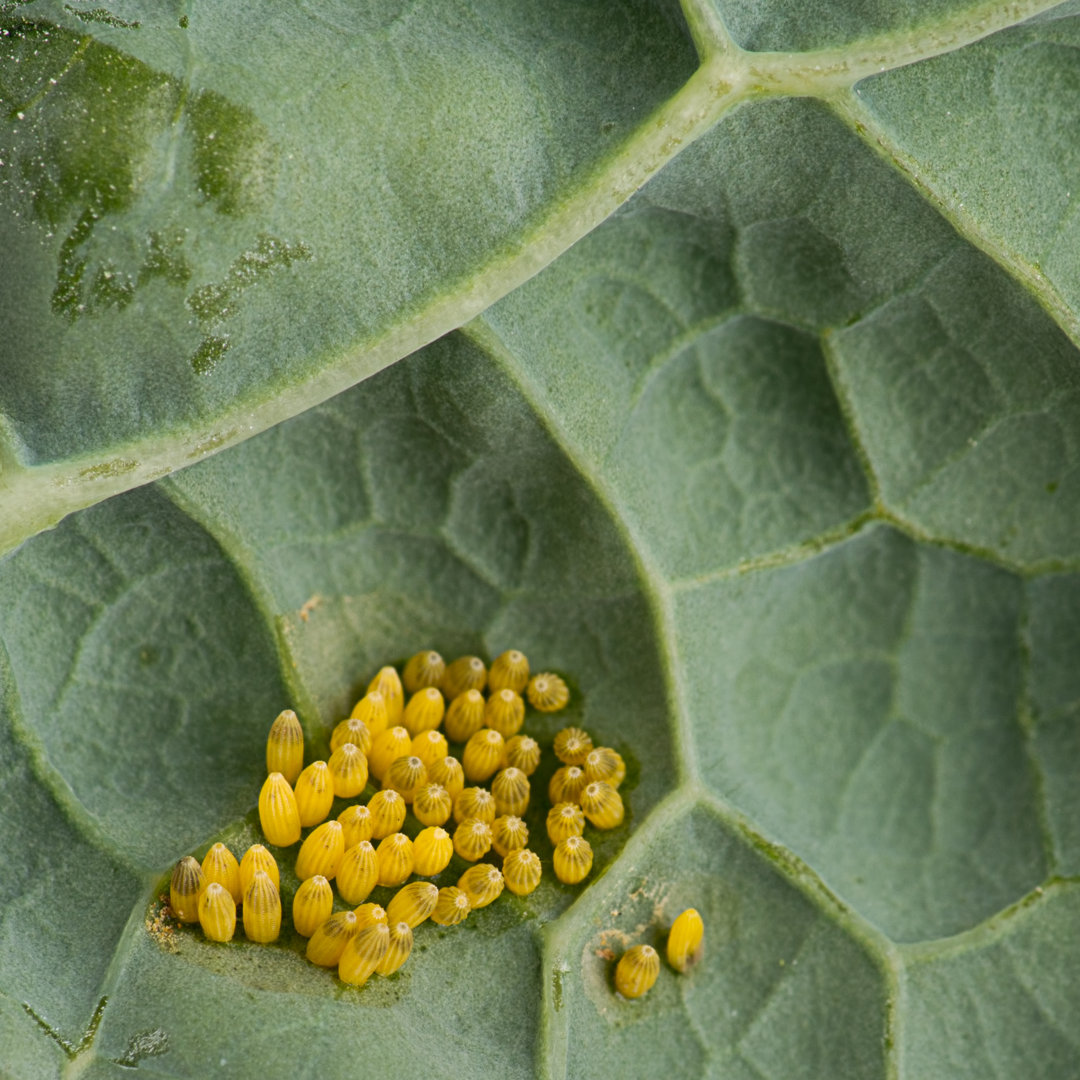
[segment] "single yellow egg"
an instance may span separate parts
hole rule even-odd
[[[430,917],[431,921],[443,926],[453,926],[464,920],[471,911],[471,904],[465,892],[456,886],[449,886],[440,889],[437,904]]]
[[[302,770],[304,753],[302,728],[295,712],[289,708],[279,714],[271,726],[266,747],[266,764],[268,773],[280,772],[291,785]]]
[[[363,841],[346,850],[336,876],[337,887],[343,901],[354,906],[363,903],[376,885],[378,880],[378,869],[375,849],[370,841]]]
[[[487,863],[475,865],[464,872],[458,882],[458,888],[464,892],[474,910],[489,905],[501,895],[505,884],[503,876],[499,868]]]
[[[201,894],[198,904],[199,921],[206,937],[213,941],[224,942],[230,941],[234,935],[236,924],[236,905],[229,891],[223,886],[215,882],[210,882]]]
[[[359,931],[357,916],[351,909],[333,914],[320,925],[311,936],[308,942],[305,953],[307,959],[314,964],[325,967],[332,967],[337,965],[347,944]]]
[[[243,921],[244,931],[249,940],[258,943],[268,943],[276,940],[279,935],[282,915],[282,910],[278,888],[265,871],[255,870],[251,884],[244,895],[243,906]]]
[[[615,977],[616,990],[626,998],[635,999],[644,995],[655,984],[660,968],[660,961],[656,950],[648,945],[635,945],[626,951],[620,959],[616,968]]]
[[[451,700],[468,690],[484,691],[487,681],[487,669],[482,660],[475,656],[463,656],[456,659],[447,666],[442,683],[442,689],[447,699]]]
[[[352,985],[362,986],[374,972],[389,948],[389,929],[386,923],[379,922],[359,930],[348,942],[341,956],[338,966],[338,974],[342,981]]]
[[[416,881],[406,885],[398,891],[386,907],[387,919],[388,923],[405,922],[413,929],[429,918],[437,903],[439,890],[433,883]]]
[[[293,925],[297,932],[304,937],[310,937],[320,925],[330,917],[333,911],[333,892],[328,880],[319,874],[302,882],[294,895],[292,906]]]
[[[229,892],[236,906],[241,902],[243,893],[241,886],[239,863],[234,854],[221,842],[213,844],[201,863],[206,883],[215,882],[225,887]]]
[[[678,972],[685,973],[702,958],[704,949],[704,924],[701,916],[696,909],[690,908],[683,911],[673,922],[667,941],[667,958],[670,965]]]
[[[326,761],[315,761],[310,764],[300,773],[295,786],[295,796],[301,825],[306,828],[319,824],[327,818],[333,805],[334,793],[333,782]]]
[[[170,881],[170,907],[175,918],[182,922],[193,923],[199,921],[198,900],[205,883],[205,877],[198,861],[191,856],[185,856],[178,861],[173,870]]]
[[[448,739],[457,743],[463,743],[484,726],[485,700],[481,692],[475,689],[466,691],[452,699],[445,715],[444,726]]]
[[[454,852],[453,842],[450,833],[438,826],[431,826],[422,830],[416,837],[413,843],[414,864],[413,872],[420,876],[433,876],[442,872],[450,862]]]
[[[344,831],[339,821],[330,819],[314,829],[303,842],[296,859],[295,868],[296,877],[302,881],[320,874],[329,880],[334,878],[343,859],[345,850]]]
[[[518,650],[509,650],[499,655],[492,663],[488,676],[488,688],[492,694],[507,688],[519,694],[524,692],[529,680],[529,663],[526,655]]]
[[[534,891],[540,882],[542,874],[540,859],[535,853],[524,848],[510,850],[504,858],[502,872],[507,888],[516,895],[522,896],[527,895]]]
[[[403,670],[402,677],[403,689],[410,694],[414,694],[419,690],[430,687],[438,687],[442,681],[446,667],[444,659],[436,650],[424,650],[412,656],[407,662]]]
[[[268,842],[277,847],[289,847],[300,839],[301,827],[298,805],[292,788],[281,772],[272,772],[262,786],[258,801],[258,809],[262,830]]]
[[[564,680],[556,674],[548,672],[543,672],[532,677],[527,686],[527,696],[531,705],[540,712],[556,712],[565,707],[569,700],[569,690]]]

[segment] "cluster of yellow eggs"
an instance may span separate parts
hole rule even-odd
[[[570,700],[566,682],[553,673],[531,674],[527,657],[517,649],[502,653],[488,668],[478,656],[463,656],[448,664],[432,649],[413,655],[400,673],[392,666],[381,668],[351,712],[332,732],[329,758],[304,765],[304,734],[295,712],[285,709],[272,724],[266,746],[267,776],[258,798],[260,824],[268,844],[280,849],[300,844],[294,867],[299,884],[290,909],[296,932],[308,938],[307,959],[333,968],[344,981],[360,986],[374,973],[386,975],[399,969],[411,952],[414,928],[427,919],[449,927],[498,898],[505,888],[520,896],[533,892],[542,877],[541,858],[527,847],[529,829],[522,817],[531,799],[530,777],[541,761],[538,741],[521,732],[528,704],[541,713],[557,712]],[[234,936],[239,905],[245,935],[254,942],[272,942],[281,934],[280,872],[272,853],[257,843],[239,860],[220,842],[199,862],[190,855],[176,864],[170,886],[170,909],[181,922],[199,922],[208,939],[227,942]],[[554,750],[561,763],[547,789],[553,806],[546,819],[556,878],[579,884],[591,871],[593,854],[583,834],[586,820],[599,829],[615,828],[625,819],[618,787],[627,772],[621,756],[610,748],[594,746],[587,732],[571,726],[555,735]],[[450,887],[408,878],[441,875],[456,854],[472,865]],[[356,799],[372,780],[382,787],[365,803],[355,803],[328,821],[335,798]],[[376,886],[401,887],[385,908],[365,901]],[[409,809],[422,827],[413,839],[403,831]],[[349,910],[334,913],[333,883]],[[480,861],[492,851],[502,859],[501,866]],[[460,758],[450,755],[449,741],[463,746]]]
[[[615,971],[615,986],[617,991],[625,997],[633,999],[643,996],[656,982],[660,969],[660,959],[656,949],[646,943],[630,947],[620,958]],[[684,974],[702,958],[704,946],[704,923],[697,909],[690,908],[683,911],[674,921],[668,934],[666,950],[668,962],[677,972]]]

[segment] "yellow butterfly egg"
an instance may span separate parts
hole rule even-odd
[[[388,923],[405,922],[413,929],[429,918],[437,903],[439,888],[430,882],[416,882],[409,883],[399,890],[387,905],[386,911]]]
[[[224,886],[212,881],[204,889],[198,901],[198,911],[199,921],[206,937],[213,941],[224,942],[230,941],[234,935],[236,924],[236,905],[229,891]]]
[[[227,889],[236,904],[240,904],[242,897],[239,863],[234,854],[223,843],[215,843],[206,854],[201,865],[206,883],[216,882]]]
[[[374,824],[372,811],[367,805],[357,804],[349,807],[340,814],[337,819],[342,826],[344,846],[346,850],[363,840],[371,840],[373,833]],[[400,828],[400,824],[388,830],[388,832],[396,831]]]
[[[423,688],[437,687],[441,684],[446,667],[443,657],[435,650],[425,650],[417,653],[409,659],[403,670],[402,679],[404,690],[412,695]]]
[[[423,761],[415,755],[398,757],[390,766],[383,781],[383,789],[392,789],[401,794],[406,804],[412,804],[416,790],[427,783],[427,768]]]
[[[193,923],[199,921],[198,906],[199,895],[205,884],[205,877],[198,861],[193,856],[187,856],[180,859],[175,866],[170,879],[170,907],[175,918],[182,922]]]
[[[393,726],[374,738],[368,762],[371,775],[381,782],[384,778],[390,766],[396,759],[410,754],[412,740],[407,730],[401,726]]]
[[[334,796],[333,782],[326,761],[315,761],[306,767],[297,778],[295,789],[295,796],[301,825],[307,828],[318,824],[326,819],[332,807]]]
[[[280,875],[278,866],[272,854],[261,844],[255,844],[250,846],[244,854],[239,864],[242,895],[246,895],[252,883],[255,873],[259,871],[266,873],[276,888],[280,888]]]
[[[497,773],[492,781],[491,790],[495,803],[497,815],[523,815],[528,808],[530,797],[530,784],[527,776],[520,769],[509,767]]]
[[[612,829],[623,823],[625,813],[623,801],[617,790],[606,782],[598,781],[587,785],[582,789],[579,799],[580,804],[586,817],[591,824],[600,829]]]
[[[592,849],[587,840],[580,836],[569,836],[556,845],[553,857],[553,863],[556,876],[561,881],[568,884],[579,884],[591,870],[593,859]]]
[[[453,926],[461,922],[468,916],[472,906],[466,893],[462,890],[455,886],[440,888],[438,901],[430,917],[432,922],[442,926]]]
[[[527,776],[531,776],[538,766],[541,758],[541,751],[538,742],[528,735],[518,734],[507,740],[505,750],[507,765],[520,769]]]
[[[412,871],[422,877],[434,876],[442,872],[450,862],[454,852],[453,842],[449,832],[438,826],[431,826],[422,830],[416,837],[413,843],[414,866]]]
[[[342,721],[334,728],[330,742],[331,753],[345,743],[352,743],[366,755],[370,751],[373,740],[372,734],[366,722],[360,718],[351,717]]]
[[[385,698],[381,692],[373,691],[368,693],[355,704],[351,714],[351,718],[363,721],[373,740],[390,726],[389,715]]]
[[[357,917],[353,911],[347,910],[332,915],[320,925],[310,937],[305,951],[306,959],[319,966],[332,967],[337,965],[347,944],[360,930]]]
[[[497,818],[492,826],[492,848],[498,855],[505,857],[510,851],[526,847],[528,843],[529,830],[526,824],[518,815],[504,815]]]
[[[271,725],[266,748],[267,773],[280,772],[291,785],[303,769],[303,731],[296,713],[289,708],[280,713]]]
[[[604,781],[616,788],[625,776],[625,764],[619,754],[611,748],[599,747],[589,751],[582,764],[587,783]]]
[[[368,804],[370,813],[372,830],[371,839],[380,840],[387,836],[400,831],[405,821],[407,810],[404,799],[400,793],[392,789],[385,789],[372,796]]]
[[[482,660],[475,656],[461,656],[447,666],[442,683],[442,689],[448,701],[469,690],[484,691],[487,681],[487,670]]]
[[[438,730],[428,730],[420,733],[413,738],[410,749],[411,754],[420,758],[429,770],[433,763],[438,760],[443,759],[448,755],[449,749],[446,737]]]
[[[427,687],[413,694],[405,708],[401,723],[413,737],[424,731],[437,729],[443,720],[445,709],[444,699],[440,691],[434,687]]]
[[[383,907],[375,903],[368,902],[355,908],[359,928],[362,929],[379,923],[387,924],[387,914]]]
[[[583,765],[588,754],[593,748],[593,742],[591,736],[581,728],[573,727],[568,727],[557,733],[554,739],[554,751],[559,760],[568,765]]]
[[[512,690],[504,689],[490,696],[485,707],[484,722],[485,726],[500,733],[506,740],[518,733],[524,722],[524,703],[519,694]]]
[[[563,766],[555,771],[550,781],[548,790],[549,800],[553,805],[562,802],[579,802],[580,794],[586,783],[583,770],[577,766]]]
[[[465,787],[465,780],[463,768],[457,758],[451,756],[447,756],[428,764],[428,771],[429,781],[438,784],[446,790],[452,799]]]
[[[459,823],[468,818],[476,818],[489,824],[493,823],[497,815],[495,798],[487,789],[477,786],[464,788],[454,801],[453,813],[455,821]]]
[[[505,741],[499,733],[490,729],[484,728],[471,735],[466,744],[462,758],[464,773],[467,780],[474,782],[482,782],[488,779],[502,766],[505,756]]]
[[[391,666],[385,666],[376,674],[367,687],[368,694],[378,691],[383,696],[387,717],[387,726],[399,725],[404,709],[404,690],[399,676],[395,668]],[[373,736],[376,732],[372,727]]]
[[[389,949],[389,929],[386,923],[379,922],[360,930],[347,944],[341,956],[338,967],[338,975],[342,981],[355,986],[362,986],[373,973]]]
[[[430,783],[416,791],[413,802],[413,812],[418,821],[427,826],[442,825],[451,817],[453,802],[447,790],[437,784]]]
[[[376,848],[377,870],[377,883],[381,886],[397,886],[406,881],[412,872],[414,864],[413,845],[411,839],[403,833],[395,833],[381,840]]]
[[[337,888],[343,900],[350,905],[357,905],[363,903],[379,881],[376,851],[370,841],[362,841],[356,845],[346,850],[336,876]]]
[[[334,878],[342,862],[345,850],[344,831],[339,821],[331,820],[325,822],[312,831],[304,841],[297,856],[295,867],[296,877],[302,881],[320,874],[329,880]]]
[[[282,911],[278,887],[266,872],[256,869],[243,900],[243,925],[245,934],[249,940],[258,943],[268,943],[276,940],[279,935],[282,915]]]
[[[541,880],[542,870],[539,857],[533,852],[523,847],[509,851],[503,861],[502,872],[506,887],[516,895],[522,896],[527,895],[534,891]]]
[[[492,839],[491,825],[476,818],[466,818],[456,828],[453,835],[453,845],[455,852],[467,861],[474,862],[480,859],[491,849]]]
[[[344,743],[332,753],[328,763],[328,767],[335,795],[340,798],[354,798],[362,793],[368,781],[368,762],[365,754],[356,746],[350,743]]]
[[[616,968],[615,977],[616,990],[626,998],[635,999],[644,995],[654,984],[659,973],[660,963],[659,957],[655,949],[648,945],[635,945],[626,951],[620,959]]]
[[[467,897],[473,910],[487,906],[500,896],[505,886],[503,875],[499,868],[485,863],[471,867],[463,873],[457,884]]]
[[[669,964],[678,972],[685,973],[702,959],[704,948],[704,924],[701,916],[696,909],[690,908],[683,911],[674,921],[668,936],[666,952]]]
[[[547,831],[552,844],[556,845],[568,837],[583,835],[585,823],[584,813],[578,804],[570,802],[559,802],[548,813],[546,821]]]
[[[375,972],[382,976],[388,976],[398,971],[408,959],[413,945],[413,931],[407,922],[390,920],[388,924],[389,937],[387,951],[376,967]]]
[[[448,739],[457,743],[463,743],[483,727],[486,704],[482,692],[474,689],[465,691],[451,700],[445,716],[444,726]]]
[[[290,846],[300,840],[301,826],[297,801],[292,788],[281,772],[272,772],[262,786],[258,801],[258,809],[262,831],[270,844],[280,847]]]
[[[319,874],[302,882],[293,897],[292,908],[293,925],[299,935],[310,937],[333,913],[333,892],[328,880]]]
[[[532,707],[542,712],[553,712],[558,711],[565,707],[569,700],[569,690],[564,680],[556,674],[548,672],[543,672],[532,677],[527,686],[527,696]]]
[[[520,695],[524,692],[529,680],[529,663],[525,654],[517,650],[509,650],[499,655],[492,663],[488,676],[488,689],[493,694],[508,688]]]

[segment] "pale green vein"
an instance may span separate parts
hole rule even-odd
[[[738,61],[749,80],[763,92],[776,94],[827,96],[850,87],[863,78],[954,51],[1059,5],[1061,0],[1022,0],[1005,4],[988,0],[965,11],[955,13],[934,24],[857,41],[841,47],[796,53],[784,52],[743,52]]]
[[[970,213],[957,193],[942,186],[917,159],[904,152],[881,126],[859,98],[857,88],[851,88],[833,98],[830,103],[838,116],[879,155],[903,174],[954,228],[960,236],[987,255],[1027,289],[1039,304],[1070,339],[1080,346],[1080,313],[1074,310],[1039,266],[1024,257],[997,237],[988,235],[984,225]]]
[[[1036,887],[1018,901],[968,930],[946,938],[925,942],[896,946],[897,955],[906,964],[924,963],[981,948],[999,941],[1018,915],[1045,902],[1056,893],[1080,887],[1080,880],[1073,878],[1050,877],[1045,883]]]

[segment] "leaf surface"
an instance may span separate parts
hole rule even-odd
[[[446,1075],[803,1078],[1069,1077],[1079,1072],[1080,725],[1076,341],[1064,195],[1079,178],[1072,126],[1022,130],[1030,101],[1052,118],[1070,116],[1072,4],[1016,28],[1039,4],[1005,13],[955,4],[805,6],[764,28],[769,11],[726,3],[667,5],[480,5],[290,6],[244,27],[224,9],[11,5],[0,88],[35,102],[8,126],[17,167],[2,177],[24,300],[2,300],[28,351],[0,349],[12,467],[10,544],[74,505],[90,504],[0,559],[0,1032],[3,1071],[17,1077],[157,1075]],[[529,898],[504,897],[449,931],[425,924],[406,968],[356,991],[303,960],[303,938],[220,946],[161,922],[159,897],[172,862],[221,838],[238,852],[255,840],[266,728],[280,707],[299,710],[313,759],[379,666],[427,647],[491,657],[511,645],[569,678],[569,710],[526,721],[546,750],[527,819],[546,877]],[[597,861],[584,889],[556,882],[543,823],[553,735],[574,722],[626,756],[627,824],[591,837]],[[163,247],[130,297],[72,317],[52,300],[88,199],[104,200],[71,249],[72,294],[169,214],[190,224],[185,281]],[[667,925],[687,905],[705,916],[706,958],[686,977],[670,970],[636,1003],[614,995],[613,961],[629,943],[663,944]],[[31,479],[56,481],[130,446],[135,467],[88,480],[77,495],[21,497]],[[196,379],[199,298],[242,335]],[[200,433],[240,418],[259,433],[185,468]],[[83,144],[73,101],[120,125]],[[280,852],[286,907],[296,885],[290,852]],[[391,365],[406,350],[468,319],[464,326]],[[173,474],[140,487],[151,459]],[[56,215],[48,245],[36,214]]]

